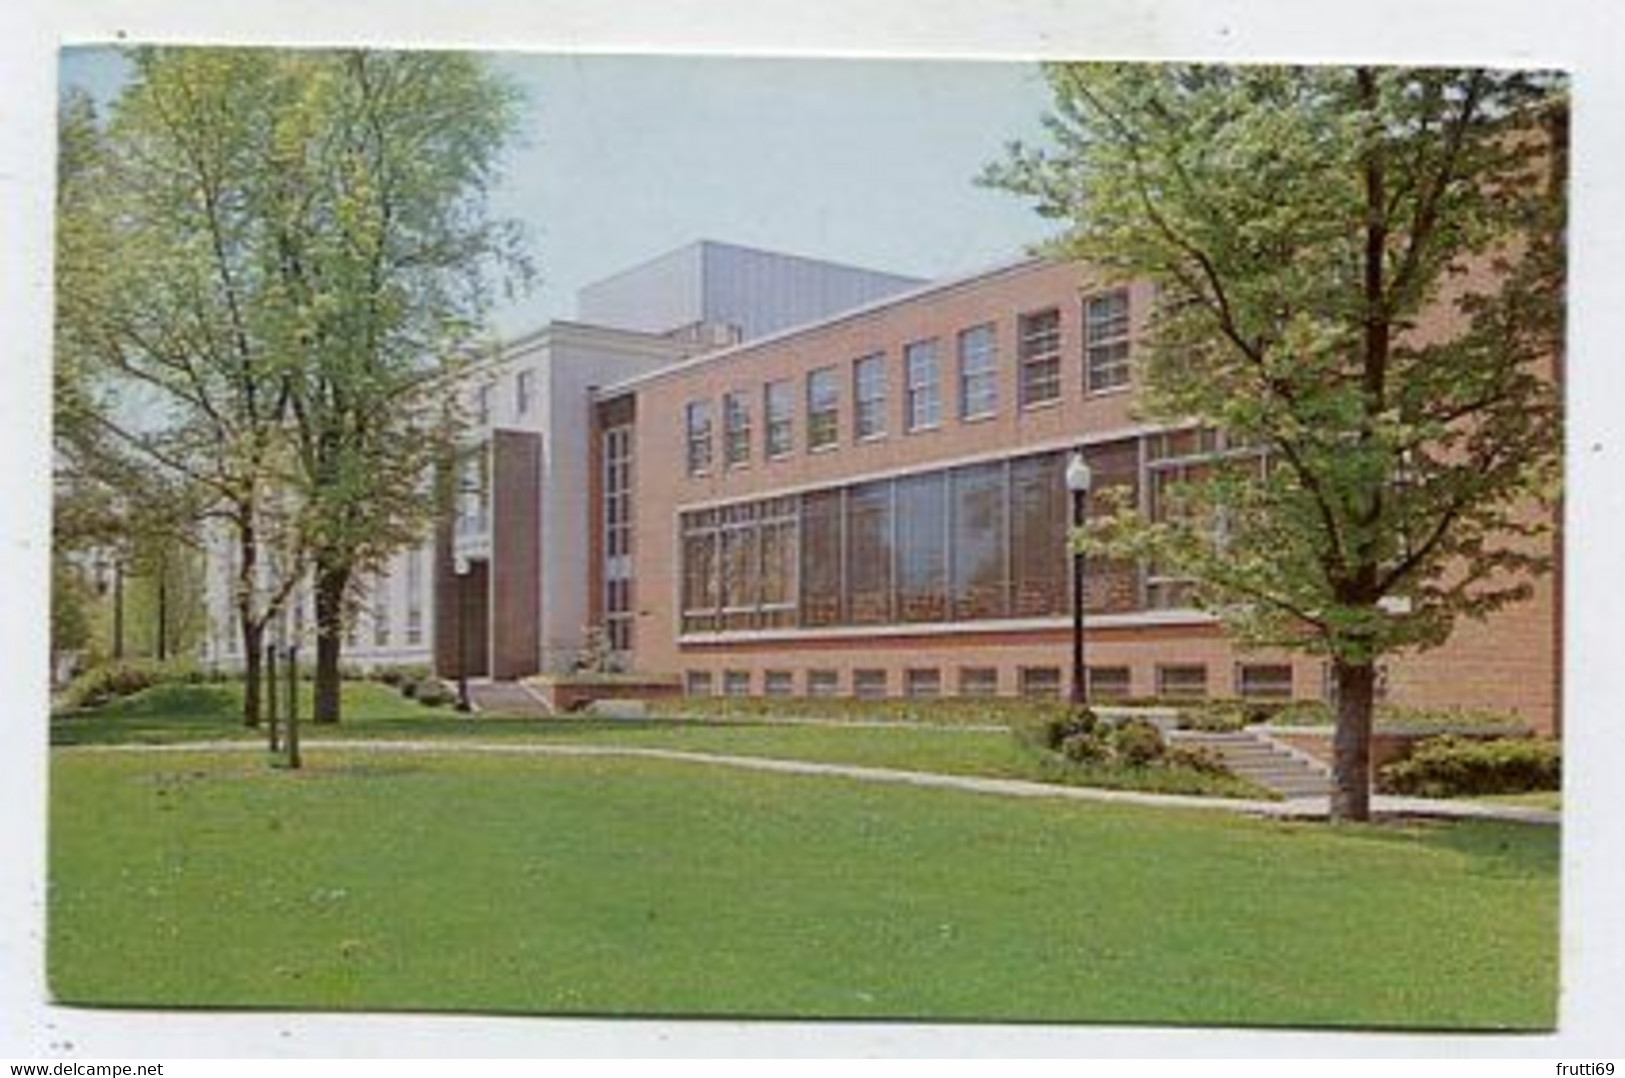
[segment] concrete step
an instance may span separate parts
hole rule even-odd
[[[518,682],[493,681],[469,681],[469,695],[476,712],[531,717],[547,716],[551,713],[541,699]]]
[[[1323,796],[1330,793],[1330,779],[1326,769],[1284,749],[1259,735],[1246,730],[1231,732],[1180,731],[1170,735],[1171,743],[1188,748],[1204,748],[1217,754],[1227,769],[1234,774],[1289,798]]]

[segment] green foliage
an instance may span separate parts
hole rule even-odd
[[[1408,757],[1382,768],[1378,785],[1387,793],[1434,797],[1452,797],[1550,791],[1561,789],[1562,749],[1557,741],[1527,738],[1480,740],[1443,736],[1420,743]]]
[[[456,693],[441,681],[437,679],[425,679],[414,683],[414,691],[408,694],[420,704],[429,707],[443,707],[456,701]]]
[[[920,723],[1009,725],[1014,722],[1050,718],[1064,718],[1071,713],[1070,707],[1060,700],[1005,697],[962,697],[861,699],[852,697],[719,697],[660,697],[648,701],[652,713],[670,715],[698,715],[724,719],[797,718],[843,722],[916,722]]]
[[[158,685],[195,685],[224,680],[226,675],[202,668],[189,661],[179,660],[165,663],[144,659],[103,663],[86,670],[71,682],[62,695],[62,705],[69,710],[98,708],[125,697],[131,696]]]
[[[1485,69],[1049,64],[1054,103],[1045,149],[1016,145],[986,181],[1027,196],[1066,228],[1051,248],[1093,264],[1106,279],[1151,281],[1157,296],[1137,364],[1142,414],[1161,423],[1217,430],[1215,455],[1162,492],[1150,515],[1125,500],[1076,538],[1084,548],[1108,557],[1148,559],[1193,581],[1193,599],[1244,641],[1328,654],[1359,712],[1372,665],[1385,653],[1442,644],[1460,617],[1482,617],[1530,595],[1532,578],[1551,567],[1552,502],[1561,476],[1560,400],[1553,365],[1562,337],[1566,109],[1559,75]],[[1363,751],[1340,754],[1335,811],[1365,814]]]
[[[371,668],[370,677],[387,685],[398,687],[408,682],[416,682],[431,676],[431,669],[426,664],[416,663],[414,664],[381,664]]]

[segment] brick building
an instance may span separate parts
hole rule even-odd
[[[697,243],[582,290],[579,322],[558,322],[511,344],[472,373],[465,392],[476,423],[455,517],[373,582],[346,656],[356,662],[432,661],[440,673],[507,679],[571,668],[591,627],[600,628],[621,668],[680,677],[690,694],[814,695],[1064,694],[1069,687],[1071,569],[1064,464],[1082,446],[1096,481],[1155,513],[1166,490],[1230,449],[1216,432],[1153,426],[1136,419],[1132,354],[1150,308],[1149,288],[1108,286],[1078,264],[1030,259],[940,283],[713,243]],[[1322,659],[1283,652],[1244,652],[1229,644],[1214,618],[1189,607],[1186,584],[1147,565],[1091,563],[1085,579],[1090,689],[1095,697],[1188,695],[1323,698],[1329,681]],[[1445,647],[1388,663],[1381,690],[1398,705],[1511,710],[1548,733],[1560,728],[1560,579],[1538,580],[1533,597],[1483,623],[1463,622]]]

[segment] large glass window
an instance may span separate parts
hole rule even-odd
[[[718,628],[719,587],[717,514],[714,509],[684,515],[682,546],[682,624],[684,632],[713,631]]]
[[[1015,617],[1038,617],[1064,614],[1070,609],[1069,582],[1070,577],[1068,492],[1064,480],[1065,457],[1057,453],[1018,459],[1011,464],[1010,486],[1011,612]]]
[[[807,426],[808,448],[814,450],[837,444],[839,436],[839,385],[836,367],[824,367],[807,373]]]
[[[713,450],[711,402],[707,399],[688,402],[685,412],[686,422],[687,468],[690,475],[702,474],[709,470],[712,462]]]
[[[1061,362],[1060,343],[1060,315],[1057,309],[1021,315],[1018,320],[1018,343],[1020,402],[1024,408],[1060,399]]]
[[[721,511],[721,525],[720,596],[724,629],[747,629],[755,627],[754,613],[758,601],[757,578],[757,558],[758,534],[755,525],[754,503],[731,506]]]
[[[859,440],[878,437],[886,433],[887,384],[884,354],[874,354],[854,361],[855,437]]]
[[[787,456],[793,451],[794,439],[794,391],[791,381],[783,380],[769,383],[765,389],[766,456],[771,459]]]
[[[959,411],[961,419],[972,419],[993,414],[997,407],[996,343],[993,324],[983,324],[961,332],[958,337],[959,377],[960,400]]]
[[[951,478],[952,531],[951,548],[951,610],[954,621],[1004,617],[1008,608],[1006,591],[1007,563],[1005,487],[1006,467],[1001,463],[956,469]]]
[[[842,621],[843,571],[842,567],[843,493],[840,489],[805,494],[802,503],[801,538],[800,622],[803,626],[814,627],[836,625]]]
[[[791,497],[770,500],[761,504],[759,511],[759,623],[765,628],[788,627],[795,624],[798,541],[798,500]]]
[[[729,467],[736,467],[749,463],[751,451],[751,412],[750,401],[745,392],[737,391],[726,394],[724,398],[724,427],[725,461]]]
[[[948,472],[936,472],[897,480],[896,486],[896,556],[897,620],[904,622],[933,622],[946,620],[948,612]]]
[[[854,624],[886,624],[892,620],[890,607],[892,555],[891,521],[891,483],[874,483],[850,488],[847,497],[846,556],[847,602],[848,620]]]
[[[935,427],[941,422],[941,386],[936,339],[910,343],[905,349],[907,430],[913,431]]]
[[[406,644],[411,645],[421,645],[423,638],[424,606],[424,548],[415,546],[407,552],[406,577],[407,603]]]
[[[1105,391],[1127,385],[1130,379],[1130,319],[1129,294],[1125,288],[1086,298],[1084,303],[1085,373],[1087,392]]]
[[[524,369],[517,372],[515,384],[515,395],[516,415],[525,417],[531,410],[534,403],[534,371],[530,369]]]

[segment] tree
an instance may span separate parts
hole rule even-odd
[[[125,453],[204,492],[202,514],[233,547],[234,600],[246,659],[245,720],[257,722],[259,668],[266,632],[306,577],[313,574],[318,626],[318,719],[335,719],[345,600],[357,573],[420,536],[431,511],[426,472],[457,431],[445,385],[486,304],[492,262],[522,268],[515,228],[486,219],[483,200],[514,115],[514,92],[471,57],[443,54],[148,48],[131,53],[135,73],[99,142],[90,183],[77,184],[64,214],[97,236],[100,274],[61,273],[60,308],[75,343],[107,372],[93,420]]]
[[[1163,422],[1195,422],[1219,429],[1235,451],[1216,458],[1205,481],[1178,488],[1169,510],[1151,520],[1124,506],[1078,538],[1087,547],[1159,559],[1190,575],[1197,604],[1217,613],[1241,642],[1307,649],[1329,656],[1336,690],[1333,819],[1369,817],[1371,728],[1377,660],[1386,654],[1442,644],[1459,617],[1482,617],[1529,594],[1532,577],[1548,568],[1561,439],[1556,369],[1562,322],[1563,105],[1559,80],[1546,74],[1447,69],[1058,65],[1046,69],[1054,97],[1047,150],[1015,145],[986,181],[1035,199],[1040,211],[1068,223],[1054,247],[1119,277],[1153,280],[1159,297],[1140,364],[1145,414]]]
[[[421,539],[437,509],[427,478],[437,461],[451,456],[459,431],[450,385],[500,272],[526,270],[516,225],[489,217],[485,203],[503,145],[515,124],[516,91],[472,57],[454,54],[346,52],[303,58],[298,74],[304,91],[295,106],[275,116],[268,197],[266,267],[276,297],[272,347],[301,359],[289,380],[290,416],[310,512],[309,537],[317,634],[315,722],[338,721],[341,650],[356,582],[395,551]]]
[[[141,472],[154,471],[196,493],[203,525],[224,529],[224,544],[234,551],[233,594],[245,655],[244,720],[257,726],[261,661],[266,630],[300,578],[302,506],[293,492],[290,448],[282,420],[286,358],[268,350],[264,328],[268,286],[256,256],[262,231],[254,210],[264,175],[270,119],[289,93],[267,54],[246,51],[141,49],[132,53],[135,74],[98,138],[80,138],[76,168],[59,178],[59,232],[77,242],[60,250],[57,270],[58,370],[68,372],[83,446],[96,446],[80,472],[102,484],[103,519],[123,520]],[[65,408],[64,380],[59,373],[58,409]],[[281,550],[279,574],[265,552]]]

